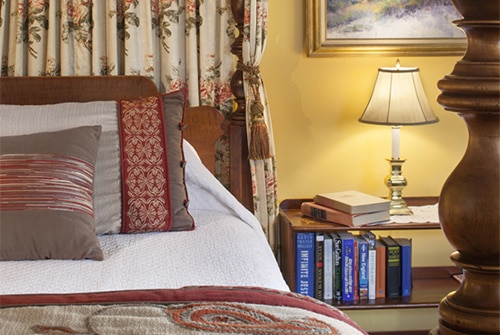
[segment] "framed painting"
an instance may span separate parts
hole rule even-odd
[[[429,56],[463,54],[466,46],[465,33],[452,22],[462,18],[449,0],[306,0],[306,46],[308,56],[340,56],[359,55],[368,53],[391,56]]]

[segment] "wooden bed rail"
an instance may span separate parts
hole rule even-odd
[[[96,82],[96,77],[92,76],[66,76],[64,77],[0,77],[0,103],[5,104],[15,104],[20,105],[29,103],[30,104],[52,104],[64,102],[83,102],[100,100],[105,101],[121,99],[128,99],[143,96],[155,95],[159,94],[155,84],[147,78],[138,76],[115,76],[99,77],[99,83]]]

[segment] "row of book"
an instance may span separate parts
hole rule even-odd
[[[295,274],[296,284],[296,292],[313,297],[326,302],[337,301],[347,302],[362,299],[390,298],[411,295],[411,239],[405,238],[393,238],[389,236],[382,236],[377,238],[373,232],[367,231],[356,234],[342,231],[333,233],[325,232],[299,232],[295,233],[296,270]]]
[[[351,190],[331,193],[317,194],[312,201],[303,202],[301,205],[301,213],[306,216],[347,226],[356,227],[376,223],[390,221],[390,201],[385,199],[357,191]]]

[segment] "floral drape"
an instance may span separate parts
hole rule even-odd
[[[259,64],[264,53],[267,35],[268,0],[245,0],[245,9],[242,52],[243,56],[243,64],[238,64],[243,71],[246,100],[246,111],[250,158],[250,166],[252,177],[254,212],[264,229],[272,248],[276,251],[277,213],[277,185],[275,155],[270,110],[263,81],[259,71]]]
[[[197,0],[115,0],[111,1],[85,0],[0,0],[0,47],[2,76],[117,75],[141,75],[152,78],[163,93],[183,88],[188,91],[190,105],[202,104],[215,106],[225,113],[231,112],[233,105],[229,82],[234,70],[234,58],[230,54],[230,46],[234,39],[235,28],[228,0],[201,1]]]
[[[0,48],[2,76],[128,75],[141,75],[151,78],[163,93],[183,88],[188,91],[189,105],[213,105],[226,115],[233,111],[233,99],[230,87],[230,80],[235,68],[236,58],[229,52],[236,33],[236,29],[230,8],[231,0],[37,0],[0,0]],[[265,159],[251,159],[255,214],[261,223],[273,248],[275,239],[274,224],[276,217],[276,184],[273,137],[269,109],[262,80],[258,74],[258,66],[264,50],[267,25],[267,0],[244,0],[245,6],[243,57],[245,65],[257,73],[258,86],[249,85],[249,76],[246,72],[245,88],[249,101],[259,101],[262,105],[261,119],[265,125],[270,148]],[[227,146],[222,142],[219,159],[219,179],[227,182],[229,170],[225,163],[228,159]],[[249,115],[248,126],[250,139],[254,117]]]

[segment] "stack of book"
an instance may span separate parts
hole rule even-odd
[[[301,213],[306,216],[347,226],[356,227],[390,220],[390,201],[385,199],[367,194],[357,191],[344,191],[340,192],[318,194],[314,197],[314,201],[301,203]]]
[[[364,299],[391,298],[411,295],[411,239],[405,238],[378,237],[373,233],[369,231],[354,234],[346,231],[337,233],[311,232],[299,232],[295,234],[296,262],[296,292],[328,302],[336,301],[349,302]]]

